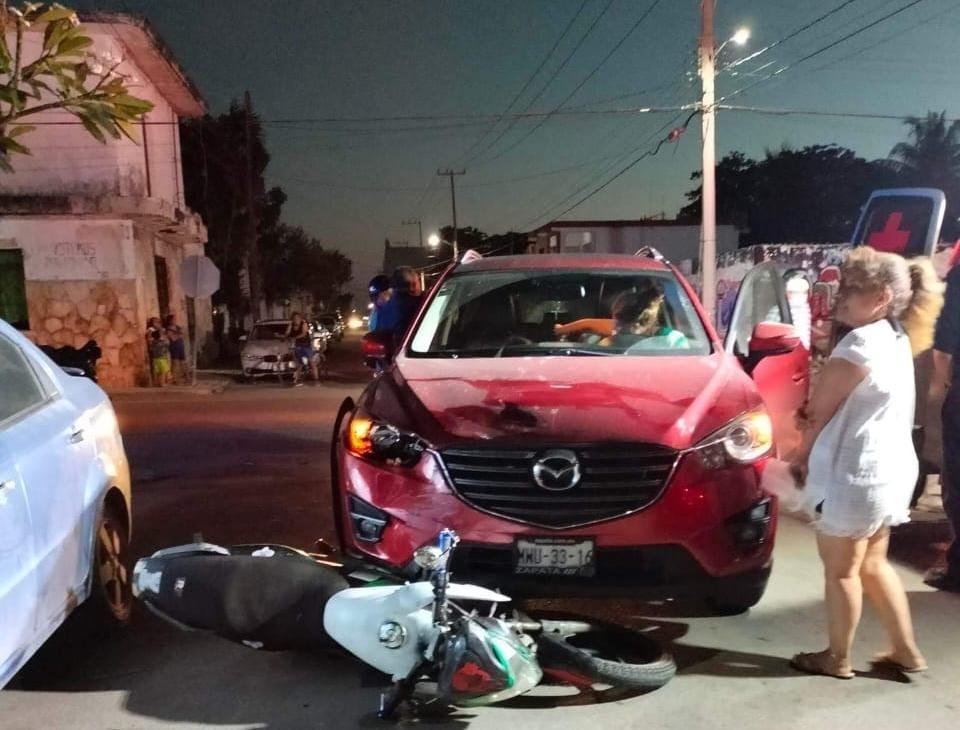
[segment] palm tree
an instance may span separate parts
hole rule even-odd
[[[909,128],[909,142],[898,143],[892,150],[890,156],[907,180],[912,184],[940,188],[951,198],[951,193],[960,193],[960,121],[947,122],[945,113],[928,112],[925,118],[911,117],[904,122]]]

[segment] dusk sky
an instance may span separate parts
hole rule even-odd
[[[384,239],[417,241],[416,226],[400,226],[404,218],[421,217],[426,234],[450,222],[449,187],[436,168],[465,167],[468,174],[457,179],[459,222],[492,233],[533,228],[544,223],[610,177],[662,135],[653,135],[699,96],[695,50],[699,27],[699,0],[661,0],[602,66],[597,67],[652,4],[653,0],[103,0],[73,5],[146,15],[217,114],[249,89],[257,113],[264,119],[271,156],[267,184],[282,186],[289,196],[283,217],[355,259],[356,284],[364,284],[380,263]],[[720,97],[787,67],[729,102],[755,107],[917,116],[933,109],[960,117],[959,3],[955,0],[923,0],[807,61],[797,61],[914,0],[719,0],[716,11],[718,44],[742,24],[754,33],[746,47],[727,46],[720,58],[721,66],[775,45],[717,79]],[[905,132],[901,121],[809,116],[773,116],[725,110],[718,123],[720,155],[734,149],[761,156],[765,148],[823,143],[844,144],[867,158],[884,157]],[[644,161],[600,193],[564,216],[569,219],[635,218],[658,213],[675,214],[699,164],[699,122],[696,118],[679,143]],[[509,113],[551,112],[562,103],[579,111],[652,106],[678,109],[667,114],[570,114],[519,120],[498,140],[510,119],[497,123],[573,19],[571,26]],[[839,11],[781,44],[776,42],[839,6]],[[568,100],[571,93],[593,71],[592,77]],[[398,118],[437,117],[417,122]]]

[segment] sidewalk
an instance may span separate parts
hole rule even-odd
[[[235,378],[239,375],[239,370],[197,370],[197,385],[170,385],[163,388],[151,387],[105,388],[109,397],[150,393],[159,395],[165,393],[177,394],[210,395],[221,393],[234,382]]]

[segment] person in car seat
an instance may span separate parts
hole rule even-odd
[[[612,335],[601,340],[599,344],[603,346],[643,349],[680,348],[689,348],[689,341],[683,333],[665,324],[663,314],[665,297],[662,288],[649,279],[634,291],[627,291],[620,294],[615,300],[611,308],[614,324]]]
[[[664,307],[665,297],[661,288],[653,280],[647,280],[633,290],[623,292],[615,298],[611,306],[612,318],[588,318],[554,326],[554,333],[558,336],[590,336],[601,346],[641,349],[659,349],[686,348],[690,346],[689,340],[681,331],[664,324]]]

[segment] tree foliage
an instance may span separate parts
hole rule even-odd
[[[945,113],[928,112],[924,118],[912,117],[905,122],[908,128],[908,140],[895,145],[890,155],[904,185],[938,188],[945,193],[948,205],[943,234],[951,239],[958,235],[957,220],[960,215],[960,121],[947,122]]]
[[[135,124],[154,107],[152,103],[131,94],[127,85],[128,79],[118,71],[123,59],[99,58],[91,52],[93,41],[86,33],[75,12],[58,4],[25,3],[18,7],[9,7],[6,0],[0,0],[0,171],[13,171],[11,156],[15,154],[31,155],[27,140],[36,127],[23,120],[45,111],[62,110],[75,116],[92,136],[104,144],[108,138],[136,140]],[[25,58],[23,37],[33,26],[44,26],[42,50],[36,58]]]
[[[848,149],[835,145],[815,145],[796,150],[786,147],[774,152],[768,150],[762,160],[754,160],[739,152],[733,152],[722,159],[717,165],[717,222],[736,225],[742,232],[741,243],[844,242],[850,238],[862,205],[872,190],[897,184],[900,176],[888,161],[867,161]],[[701,191],[699,187],[686,194],[690,203],[680,211],[678,218],[697,223],[701,215]],[[701,173],[695,172],[690,178],[699,179]]]
[[[248,166],[246,138],[246,112],[238,102],[233,102],[225,113],[181,122],[181,143],[186,204],[201,214],[208,229],[207,253],[222,271],[221,291],[216,295],[217,303],[225,303],[235,317],[249,310],[249,304],[241,288],[240,274],[247,264],[250,247],[248,228],[250,214],[260,223],[260,229],[277,221],[286,197],[279,188],[265,192],[264,174],[270,159],[264,140],[263,130],[255,114],[250,121],[250,162]],[[253,175],[253,209],[248,209],[246,184],[248,173]]]
[[[960,122],[948,122],[945,112],[930,112],[924,117],[912,117],[906,120],[908,139],[894,146],[888,159],[867,161],[848,149],[834,145],[815,145],[796,150],[786,147],[774,152],[768,150],[762,159],[754,160],[739,152],[732,152],[717,164],[717,216],[719,222],[736,225],[742,231],[741,244],[781,242],[843,242],[849,240],[861,207],[874,189],[901,186],[933,187],[945,192],[948,205],[942,236],[949,241],[960,235]],[[701,191],[700,187],[687,193],[688,205],[681,209],[678,218],[698,223],[701,215]],[[690,179],[698,180],[701,174],[695,171]]]
[[[316,302],[321,302],[330,307],[334,306],[343,286],[352,278],[352,262],[338,251],[324,248],[318,240],[310,236],[301,228],[279,223],[262,232],[260,240],[261,269],[264,293],[269,301],[279,301],[299,292],[309,292]]]

